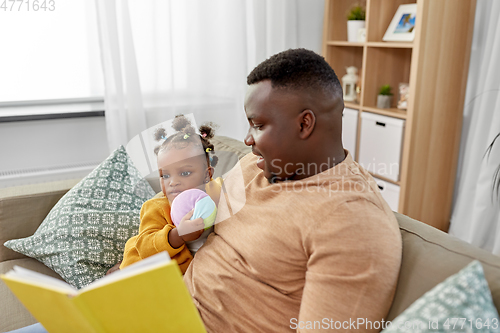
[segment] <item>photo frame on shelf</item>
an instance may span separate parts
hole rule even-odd
[[[414,40],[415,32],[415,25],[417,10],[417,4],[403,4],[405,5],[400,5],[382,39],[384,41],[399,41],[410,42]]]

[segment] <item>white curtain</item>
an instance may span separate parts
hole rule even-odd
[[[181,1],[147,0],[96,0],[102,59],[104,70],[106,91],[105,102],[109,147],[113,151],[119,144],[126,145],[129,140],[147,128],[167,120],[180,113],[193,113],[198,124],[205,121],[211,121],[220,125],[218,133],[242,140],[247,128],[243,107],[244,96],[246,91],[246,77],[256,65],[271,55],[288,48],[305,47],[321,53],[321,46],[324,0],[185,0]]]
[[[489,145],[500,131],[500,22],[498,18],[500,14],[500,1],[494,0],[478,0],[477,5],[472,50],[464,113],[464,124],[462,134],[461,149],[455,191],[456,198],[453,210],[449,233],[500,256],[500,199],[493,191],[493,180],[495,171],[500,164],[500,140],[496,141],[488,155],[486,152]]]
[[[97,12],[97,19],[99,31],[99,40],[105,87],[105,108],[106,126],[109,145],[111,152],[120,145],[126,145],[128,140],[146,128],[146,122],[142,99],[131,28],[128,5],[125,0],[120,7],[115,1],[102,1],[96,0]]]

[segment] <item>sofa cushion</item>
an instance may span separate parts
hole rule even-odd
[[[20,302],[3,281],[0,281],[0,331],[3,332],[20,328],[37,322]],[[52,270],[43,264],[36,260],[31,258],[24,258],[22,259],[17,259],[0,262],[0,274],[6,273],[12,269],[16,265],[50,276],[63,280],[62,278]]]
[[[141,176],[132,163],[124,148],[120,147],[86,177],[63,196],[50,212],[35,233],[30,237],[6,242],[5,246],[39,260],[62,276],[71,285],[80,288],[103,276],[107,270],[122,258],[125,242],[137,233],[139,225],[139,214],[142,204],[154,195],[152,188]]]
[[[27,258],[24,255],[7,248],[2,244],[8,240],[22,238],[30,236],[36,231],[40,224],[47,215],[51,209],[65,193],[80,181],[80,179],[72,179],[70,180],[56,181],[48,183],[28,185],[0,189],[0,262],[20,258]]]
[[[500,304],[500,258],[488,252],[467,243],[430,226],[401,214],[395,213],[400,227],[403,243],[403,251],[402,264],[395,297],[387,319],[391,321],[395,318],[426,292],[430,290],[450,276],[458,272],[476,258],[481,263],[492,294],[494,304],[498,308]]]
[[[233,153],[240,159],[244,156],[252,151],[251,147],[238,140],[223,136],[216,136],[210,140],[214,144],[215,152],[220,151],[225,151]],[[227,168],[225,172],[229,171]]]
[[[488,284],[485,279],[481,264],[476,260],[460,271],[460,272],[448,278],[443,282],[439,284],[416,301],[393,321],[387,327],[383,332],[457,332],[486,331],[491,332],[499,330],[499,319],[497,310],[494,306]]]

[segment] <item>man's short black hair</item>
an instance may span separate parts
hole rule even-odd
[[[342,89],[337,76],[333,70],[323,57],[310,50],[300,48],[298,49],[291,49],[284,51],[272,56],[258,65],[247,77],[247,84],[250,85],[269,79],[273,88],[282,88],[294,90],[312,90],[321,89],[326,93],[342,96]]]

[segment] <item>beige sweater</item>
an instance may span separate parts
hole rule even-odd
[[[402,248],[401,237],[397,222],[391,210],[382,198],[372,177],[348,156],[344,161],[333,168],[303,180],[269,184],[256,164],[257,157],[250,153],[240,161],[246,199],[241,195],[237,198],[245,204],[242,209],[215,226],[215,231],[199,251],[186,272],[185,280],[209,332],[276,332],[328,330],[347,331],[371,332],[369,324],[352,325],[363,321],[380,322],[388,313],[396,287],[400,265]],[[237,193],[241,183],[226,180],[226,193]],[[235,200],[226,195],[233,208]]]

